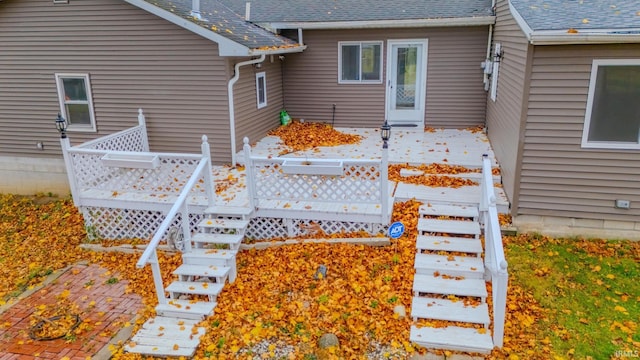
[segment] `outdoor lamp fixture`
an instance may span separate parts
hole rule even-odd
[[[55,121],[57,130],[61,133],[61,138],[66,138],[67,123],[66,118],[62,117],[60,113],[58,113],[58,115]]]
[[[388,141],[390,138],[390,134],[391,128],[386,119],[384,123],[381,127],[381,137],[383,141],[383,149],[387,149],[388,147]]]

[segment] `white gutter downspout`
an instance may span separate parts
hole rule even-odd
[[[488,44],[487,45],[486,60],[485,64],[489,64],[488,63],[491,58],[491,50],[494,25],[493,24],[489,24]],[[483,84],[485,87],[485,91],[488,90],[487,84],[489,79],[486,71],[483,71]],[[492,0],[492,5],[491,9],[495,16],[497,16],[496,1],[497,0]]]
[[[246,61],[235,64],[235,69],[234,76],[229,80],[228,85],[228,96],[229,118],[230,130],[231,152],[231,164],[235,169],[236,163],[236,146],[235,119],[234,103],[233,86],[238,80],[240,76],[240,67],[242,66],[256,64],[264,61],[266,56],[267,55],[263,54],[259,58]]]

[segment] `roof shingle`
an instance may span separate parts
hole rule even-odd
[[[243,0],[219,0],[239,14],[244,14],[246,2],[251,2],[250,20],[257,23],[270,22],[319,22],[395,20],[458,18],[491,16],[491,0],[404,0],[400,1],[380,0],[255,0],[251,1]]]
[[[636,0],[510,0],[513,6],[533,31],[577,29],[575,30],[630,29],[640,29],[640,1]]]

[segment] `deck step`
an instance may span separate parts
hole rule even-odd
[[[436,277],[432,275],[417,274],[414,276],[413,289],[414,293],[425,293],[446,295],[467,296],[478,297],[484,300],[487,296],[486,284],[484,280],[480,279],[463,279],[459,280],[453,279],[446,279],[442,277]]]
[[[192,236],[192,240],[194,243],[207,244],[225,244],[230,245],[233,249],[237,249],[242,241],[244,237],[242,234],[229,234],[207,233],[197,233]]]
[[[410,332],[410,341],[428,349],[441,349],[465,352],[488,354],[492,351],[494,345],[489,331],[483,334],[476,329],[451,326],[444,328],[440,328],[420,327],[412,326]]]
[[[470,323],[477,324],[481,324],[488,327],[490,321],[487,303],[482,303],[477,306],[465,306],[463,301],[453,301],[445,299],[438,299],[422,297],[413,297],[411,309],[411,317],[416,318]]]
[[[157,314],[161,316],[174,318],[196,320],[202,320],[206,317],[212,315],[217,303],[213,302],[195,301],[188,300],[170,299],[167,304],[158,304],[155,309]]]
[[[457,220],[422,219],[418,219],[418,229],[419,233],[427,232],[430,233],[441,233],[465,235],[470,235],[479,236],[481,231],[478,222],[471,221]]]
[[[209,228],[210,229],[244,229],[249,225],[249,220],[235,219],[211,219],[205,218],[198,223],[198,227],[205,229]]]
[[[242,217],[250,215],[252,213],[252,209],[248,207],[238,206],[227,206],[221,205],[219,206],[214,206],[208,207],[204,210],[204,214],[210,215],[231,216],[242,216]]]
[[[432,275],[436,272],[452,276],[461,276],[468,278],[482,279],[484,275],[484,264],[482,258],[465,256],[448,256],[429,254],[416,254],[414,266],[416,270],[416,274]]]
[[[418,235],[416,242],[416,246],[418,250],[441,251],[480,254],[483,252],[482,244],[479,239],[471,238],[448,237],[438,236],[432,236]]]
[[[237,254],[237,250],[217,249],[201,249],[195,248],[190,251],[182,254],[183,260],[186,263],[190,264],[211,265],[228,266],[228,263],[231,261],[235,262],[235,258]],[[204,262],[196,262],[190,260],[201,260]]]
[[[206,282],[175,281],[165,288],[166,291],[173,294],[177,293],[182,294],[205,295],[212,297],[217,296],[221,291],[224,285],[223,284]]]
[[[419,212],[421,216],[448,216],[455,217],[472,218],[476,218],[480,215],[477,207],[469,205],[456,205],[434,204],[420,205]]]
[[[206,333],[205,327],[195,327],[199,321],[162,317],[158,317],[149,319],[124,347],[125,352],[147,355],[151,355],[155,357],[165,357],[169,356],[176,357],[180,356],[189,357],[193,356],[200,342],[199,338]]]
[[[209,265],[182,264],[172,273],[182,277],[196,276],[201,277],[216,278],[217,282],[224,283],[224,279],[227,277],[230,270],[230,267],[225,266]]]

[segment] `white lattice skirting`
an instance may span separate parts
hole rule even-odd
[[[81,207],[81,211],[84,217],[88,235],[90,239],[129,239],[133,238],[144,239],[150,239],[164,219],[163,211],[112,208],[100,207]],[[251,219],[245,235],[248,239],[257,240],[262,240],[313,235],[321,231],[327,234],[362,232],[372,236],[376,236],[385,232],[387,228],[381,224],[360,222],[348,222],[325,220],[319,221],[299,219],[271,218],[257,217]],[[190,222],[192,233],[196,231],[197,224],[205,216],[201,213],[190,213]],[[179,227],[181,219],[179,214],[173,220],[172,227]]]

